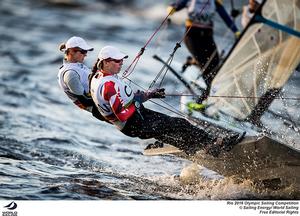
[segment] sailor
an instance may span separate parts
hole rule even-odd
[[[142,104],[152,98],[165,98],[165,91],[163,88],[150,91],[138,91],[134,92],[132,88],[122,79],[118,75],[122,67],[124,61],[128,56],[113,46],[104,46],[101,50],[93,68],[90,85],[91,91],[91,95],[100,112],[107,120],[113,124],[124,134],[131,137],[138,137],[142,139],[147,139],[154,138],[159,141],[170,144],[184,151],[189,154],[193,154],[196,150],[205,149],[214,156],[218,155],[220,151],[216,153],[214,146],[217,145],[220,149],[231,144],[238,142],[240,138],[239,134],[232,134],[228,136],[222,142],[216,143],[221,140],[217,136],[195,126],[194,126],[185,119],[181,118],[173,117],[145,108]]]
[[[213,80],[216,74],[220,59],[218,53],[216,44],[213,38],[213,19],[216,10],[226,24],[234,33],[236,37],[239,37],[240,33],[232,20],[224,8],[221,0],[178,0],[174,3],[170,4],[168,11],[170,15],[186,7],[188,12],[188,17],[185,24],[186,30],[190,29],[185,38],[184,37],[184,41],[188,49],[193,56],[193,61],[188,60],[186,64],[195,64],[199,66],[202,71],[202,76],[207,86],[206,90],[203,92],[202,96],[198,98],[197,102],[201,103],[202,101],[206,99],[209,93],[212,80]]]
[[[249,3],[243,7],[243,10],[241,19],[241,23],[244,28],[245,28],[251,19],[255,12],[258,8],[259,6],[262,2],[262,0],[249,0]]]
[[[90,73],[90,69],[83,63],[84,59],[87,55],[88,51],[92,51],[93,49],[85,40],[80,37],[73,36],[64,43],[60,45],[59,49],[65,53],[64,61],[58,72],[58,83],[65,93],[73,102],[76,105],[80,108],[92,113],[93,116],[100,120],[105,120],[99,112],[94,103],[89,93],[89,84],[88,77]]]

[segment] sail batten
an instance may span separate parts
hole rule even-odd
[[[263,100],[267,98],[269,104],[283,87],[300,62],[300,38],[295,33],[300,33],[300,0],[266,0],[262,7],[261,14],[256,16],[262,16],[261,23],[257,23],[257,18],[252,18],[254,20],[246,30],[220,69],[212,84],[210,95],[215,96],[220,95],[241,97],[236,99],[228,98],[217,99],[216,97],[209,97],[207,101],[209,105],[208,113],[221,112],[238,119],[243,120],[247,119],[254,114],[260,116],[264,110],[261,107],[267,108],[268,104],[264,105],[259,96]],[[240,98],[245,96],[247,99]]]

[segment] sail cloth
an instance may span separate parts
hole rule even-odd
[[[300,61],[300,38],[296,36],[263,23],[258,23],[254,22],[254,17],[252,21],[246,29],[242,36],[220,69],[212,84],[210,95],[215,97],[209,97],[207,101],[209,106],[208,111],[208,115],[220,111],[228,115],[241,120],[247,119],[255,110],[263,97],[271,91],[275,90],[280,90],[287,81],[296,68]],[[300,33],[300,0],[266,0],[261,7],[261,15],[267,19],[296,31]],[[231,96],[236,96],[236,98],[231,98]]]

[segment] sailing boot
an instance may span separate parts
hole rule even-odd
[[[228,151],[232,150],[234,146],[242,141],[246,134],[245,130],[243,133],[239,133],[226,137],[223,139],[222,150],[227,151]]]
[[[227,151],[227,152],[233,149],[233,148],[236,144],[240,143],[245,136],[246,132],[242,132],[244,133],[239,134],[241,133],[232,134],[224,138],[218,137],[220,138],[216,138],[216,139],[212,144],[208,144],[205,148],[205,152],[208,154],[212,155],[214,157],[218,157],[222,150],[223,151]]]
[[[201,104],[194,102],[188,102],[187,105],[188,110],[191,114],[193,111],[197,111],[203,113],[207,107],[207,105],[205,104]]]
[[[191,156],[195,155],[197,151],[201,149],[201,145],[197,145],[196,143],[198,142],[193,143],[189,142],[190,143],[181,143],[175,146],[186,154],[190,156]]]
[[[152,149],[161,148],[164,146],[162,142],[158,141],[153,142],[155,143],[148,144],[144,150]]]
[[[222,140],[224,140],[220,137],[219,137],[211,144],[206,145],[204,149],[205,149],[205,153],[208,154],[212,155],[214,157],[218,157],[221,152],[222,148]]]

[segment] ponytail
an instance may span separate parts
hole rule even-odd
[[[66,48],[66,47],[65,43],[63,43],[59,45],[59,49],[60,51],[64,51]]]
[[[64,58],[64,60],[67,60],[67,56],[69,51],[68,48],[66,51],[66,44],[65,43],[61,43],[59,46],[59,49],[60,51],[65,53]]]
[[[97,59],[97,60],[94,65],[92,69],[91,75],[90,73],[89,76],[89,89],[91,89],[91,83],[92,79],[95,75],[99,68],[100,70],[101,66],[101,63],[103,63],[99,60],[101,59]]]

